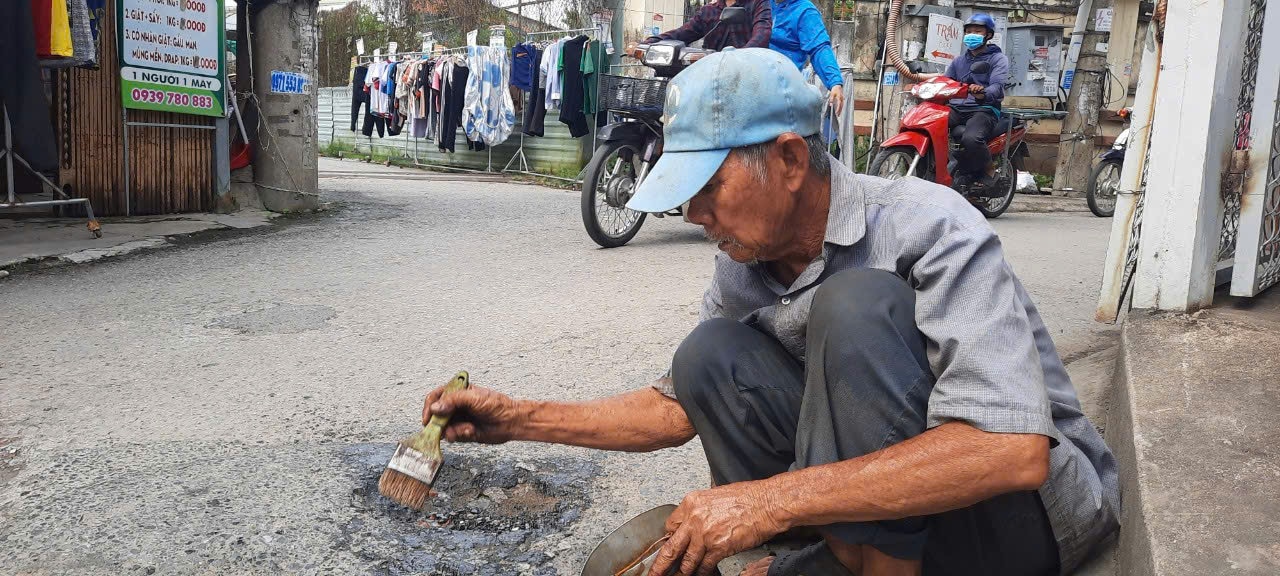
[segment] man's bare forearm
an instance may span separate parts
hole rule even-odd
[[[997,434],[984,432],[964,423],[952,422],[930,430],[921,435],[872,454],[845,461],[788,472],[762,481],[769,484],[761,492],[770,495],[765,505],[775,508],[773,515],[784,527],[824,525],[841,522],[877,521],[933,514],[964,507],[1006,492],[1036,489],[1048,475],[1048,437],[1032,434]]]
[[[652,388],[646,388],[611,397],[585,402],[571,403],[525,400],[519,402],[520,423],[514,431],[514,439],[519,440],[553,443],[616,451],[642,452],[682,445],[694,437],[695,432],[679,403]]]

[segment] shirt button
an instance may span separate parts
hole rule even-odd
[[[791,299],[788,297],[783,297],[781,300],[781,304],[785,305],[789,305],[791,303]]]

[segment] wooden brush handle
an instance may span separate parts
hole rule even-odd
[[[435,442],[438,443],[438,439],[442,433],[450,418],[444,415],[433,415],[427,424],[424,428],[424,432],[436,439]],[[445,386],[441,397],[463,390],[469,387],[469,374],[465,371],[461,371]]]

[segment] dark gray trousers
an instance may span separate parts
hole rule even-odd
[[[926,357],[926,341],[914,323],[914,291],[898,276],[881,270],[855,269],[836,273],[816,288],[807,330],[806,362],[802,365],[773,338],[742,323],[721,318],[702,323],[686,338],[675,354],[671,372],[677,397],[700,437],[717,485],[769,477],[793,469],[838,462],[875,452],[925,432],[927,403],[935,381]],[[1036,491],[1005,494],[966,508],[932,516],[877,522],[835,524],[824,528],[846,543],[870,545],[893,557],[923,560],[926,574],[1056,574],[1059,570],[1056,544],[1043,506]]]

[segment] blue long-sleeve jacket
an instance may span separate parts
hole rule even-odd
[[[966,50],[951,62],[943,76],[967,84],[979,84],[985,88],[985,98],[978,100],[972,94],[963,99],[954,99],[949,102],[953,106],[991,106],[1000,110],[1004,94],[1004,85],[1009,79],[1009,61],[998,46],[989,43],[983,52],[976,56]],[[983,60],[990,64],[992,70],[985,74],[976,74],[971,71],[972,64]]]
[[[807,62],[811,62],[815,71],[828,89],[844,83],[831,43],[830,37],[823,23],[821,15],[811,0],[772,0],[773,27],[770,42],[770,48],[786,56],[802,70]]]

